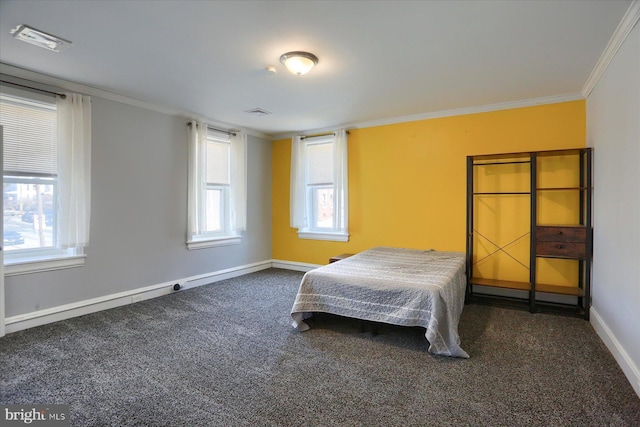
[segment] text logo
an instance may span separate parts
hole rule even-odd
[[[0,420],[4,421],[1,425],[12,426],[21,426],[28,425],[42,427],[69,427],[69,405],[0,405]]]

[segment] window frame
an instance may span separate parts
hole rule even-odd
[[[59,225],[57,219],[59,215],[58,196],[59,184],[57,175],[43,175],[35,172],[29,173],[10,174],[5,175],[3,166],[2,183],[8,183],[45,185],[50,185],[54,186],[53,195],[53,209],[52,246],[11,250],[6,250],[3,245],[4,276],[10,276],[77,267],[84,265],[86,256],[82,248],[75,247],[71,248],[61,248],[58,241]],[[42,107],[41,104],[46,104],[58,114],[55,97],[2,85],[0,85],[0,91],[3,97],[18,99],[24,107],[29,107],[29,103],[39,104],[31,107],[35,110]],[[56,134],[56,147],[58,143]]]
[[[202,236],[205,237],[209,236],[214,238],[219,237],[225,237],[231,235],[229,218],[230,216],[230,192],[231,186],[229,173],[231,164],[230,158],[231,154],[230,143],[231,145],[230,137],[222,137],[214,133],[207,131],[207,152],[206,159],[209,159],[208,149],[210,148],[210,144],[219,144],[224,146],[226,159],[226,169],[227,173],[225,178],[226,182],[218,182],[214,180],[210,182],[206,172],[205,177],[204,214],[202,218]],[[214,230],[209,229],[208,219],[210,214],[207,209],[208,205],[208,197],[209,191],[220,191],[218,219],[219,218],[218,228]],[[208,172],[208,165],[206,165],[204,170]]]
[[[208,225],[207,220],[209,216],[209,213],[206,208],[207,203],[205,203],[205,209],[204,222],[206,231],[205,231],[200,235],[213,237],[220,236],[227,236],[231,234],[230,229],[229,217],[230,191],[230,185],[224,184],[207,183],[205,192],[207,195],[209,191],[219,191],[220,193],[218,218],[219,216],[219,228],[214,230],[208,229]],[[206,200],[209,199],[205,196]]]
[[[207,127],[205,144],[202,144],[204,152],[199,154],[204,158],[196,162],[198,168],[204,169],[198,173],[204,173],[204,180],[199,197],[203,201],[197,210],[197,218],[199,233],[191,236],[186,242],[188,250],[198,249],[221,246],[232,245],[241,243],[242,234],[232,230],[231,219],[231,210],[232,208],[231,197],[233,183],[231,177],[232,160],[231,135],[221,136],[227,133]],[[207,182],[206,172],[207,170],[207,146],[210,142],[226,144],[228,146],[227,155],[227,159],[228,183]],[[221,226],[219,230],[207,231],[207,192],[211,190],[221,190],[220,208],[219,217]],[[203,123],[199,123],[198,126],[207,126]]]
[[[338,206],[335,202],[336,189],[335,174],[335,160],[336,140],[334,134],[312,137],[305,137],[302,142],[304,145],[304,158],[305,200],[307,216],[307,222],[306,227],[299,228],[297,233],[299,238],[306,239],[345,242],[349,241],[349,234],[345,227],[340,228],[337,224],[344,224],[344,221],[336,221],[339,216],[346,217],[347,212],[339,212]],[[334,154],[332,157],[332,177],[331,182],[309,183],[310,162],[309,147],[324,144],[330,145]],[[314,190],[326,189],[328,188],[333,189],[333,227],[321,227],[317,226],[319,218],[314,195]]]

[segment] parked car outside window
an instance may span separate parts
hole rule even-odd
[[[4,230],[3,233],[3,245],[7,246],[23,244],[24,243],[24,239],[20,233],[16,231],[8,230]]]

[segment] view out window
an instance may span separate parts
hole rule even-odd
[[[3,245],[6,253],[50,249],[57,247],[56,218],[57,178],[56,109],[55,100],[47,102],[10,96],[3,94],[0,98],[0,124],[3,128],[4,156],[3,191]]]

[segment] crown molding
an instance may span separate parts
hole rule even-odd
[[[0,62],[0,73],[20,79],[26,80],[59,89],[67,90],[101,98],[169,115],[180,117],[189,120],[194,120],[203,121],[212,126],[235,131],[241,130],[250,135],[269,141],[271,137],[257,130],[244,128],[234,124],[219,121],[190,112],[159,105],[89,86],[54,77]]]
[[[584,85],[581,91],[582,96],[586,99],[595,87],[606,70],[609,64],[625,40],[640,18],[640,0],[634,0],[629,7],[627,11],[614,32],[610,40],[591,73]]]
[[[337,129],[359,129],[417,121],[439,118],[488,112],[529,107],[550,104],[574,101],[584,99],[581,93],[568,94],[535,98],[476,106],[453,109],[405,116],[401,116],[371,121],[342,124],[328,128],[322,128],[305,131],[304,134],[316,134],[335,131]],[[288,132],[271,136],[271,140],[276,140],[287,139],[302,134],[299,132]]]

